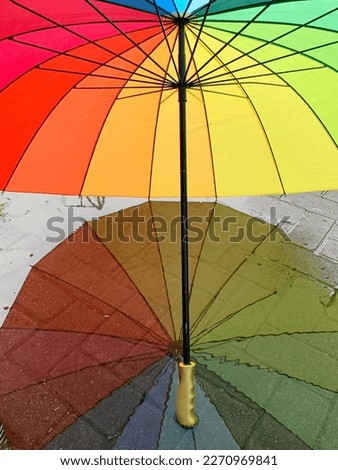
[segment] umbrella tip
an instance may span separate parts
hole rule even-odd
[[[194,410],[195,404],[195,382],[194,375],[195,363],[185,364],[182,362],[179,363],[179,384],[177,393],[176,410],[176,419],[181,426],[187,428],[193,428],[197,426],[199,420]]]

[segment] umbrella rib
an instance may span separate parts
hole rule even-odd
[[[182,16],[182,17],[186,17],[188,11],[193,0],[188,0],[186,6],[185,10]],[[173,0],[176,8],[177,10],[178,16],[179,14],[179,12],[176,6],[176,2],[177,1]]]
[[[288,84],[284,81],[285,84],[270,83],[266,82],[267,83],[256,81],[258,82],[247,82],[245,81],[257,78],[262,78],[271,76],[275,76],[280,77],[280,75],[285,75],[285,74],[302,72],[312,70],[317,70],[326,68],[322,65],[315,67],[309,67],[298,69],[292,69],[284,71],[276,72],[271,71],[270,73],[259,74],[255,75],[251,75],[240,77],[235,78],[229,78],[225,80],[202,82],[202,86],[232,85],[234,81],[241,84],[254,83],[260,85],[266,85],[284,87],[288,87]],[[234,77],[237,71],[233,72]],[[271,69],[266,68],[270,71]],[[228,75],[228,73],[224,75]]]
[[[32,268],[66,285],[68,285],[80,292],[84,293],[93,299],[98,300],[104,304],[108,307],[113,309],[122,315],[127,318],[133,323],[152,336],[158,339],[163,342],[165,342],[164,338],[158,335],[152,330],[147,328],[147,327],[116,307],[115,307],[104,300],[99,298],[87,291],[85,291],[76,285],[72,284],[67,281],[44,270],[35,265]],[[131,342],[136,341],[131,338],[122,338]],[[148,341],[146,343],[158,345],[157,342],[151,343]],[[111,336],[110,334],[105,336]],[[169,339],[168,342],[169,344]]]
[[[244,10],[248,8],[248,5],[244,5],[239,7],[227,8],[223,10],[211,13],[210,12],[210,16],[219,15],[217,14],[227,13],[235,11]],[[190,17],[195,17],[196,13],[200,12],[204,9],[206,5],[205,4],[199,7],[191,13]],[[283,2],[283,1],[287,2],[291,0],[267,0],[255,5],[255,7],[259,7],[263,4],[267,4],[268,2],[275,1]],[[212,0],[212,4],[218,1],[220,0]],[[197,15],[199,17],[203,15]],[[299,0],[302,1],[307,1],[305,0]]]
[[[100,62],[90,59],[85,59],[76,55],[65,52],[60,53],[59,51],[50,48],[38,46],[33,46],[39,49],[48,51],[56,53],[58,57],[68,57],[82,61],[88,63],[94,64],[99,66],[89,75],[95,76],[99,76],[94,74],[94,71],[101,67],[105,67],[111,70],[128,73],[130,73],[130,70],[119,67],[114,66],[107,63]],[[149,81],[149,83],[159,84],[163,84],[163,78],[159,79],[154,77],[150,77],[134,70],[132,73]],[[40,65],[36,66],[41,69],[54,71],[54,68],[48,68],[42,64],[48,64],[49,61],[54,59],[48,59]],[[107,60],[108,62],[119,58],[126,61],[121,55],[129,51],[133,48],[130,48],[122,53],[115,56]],[[75,72],[71,70],[60,70],[66,73],[82,73],[80,72]],[[111,77],[107,75],[102,75],[106,78],[113,78],[123,80],[123,78],[119,77]],[[18,42],[20,44],[27,44],[26,42],[18,41],[17,39],[13,39],[14,42]],[[136,66],[138,64],[131,64]],[[84,75],[84,73],[81,74]]]
[[[200,86],[202,83],[202,81],[200,79],[200,78],[193,80],[192,81],[192,77],[190,77],[189,80],[189,86],[192,87],[198,85],[196,86]],[[204,40],[200,38],[199,41],[205,48],[207,50],[213,54],[213,52],[211,48],[206,44]],[[215,60],[221,64],[219,68],[227,68],[226,64],[218,57],[215,57]],[[191,28],[190,30],[192,34],[194,34],[196,37],[196,32]],[[199,76],[198,72],[194,72],[196,73],[192,76]]]
[[[229,71],[226,64],[217,56],[217,61],[221,63],[220,68],[224,68],[228,70],[228,71],[222,74],[217,75],[213,77],[206,78],[205,80],[195,79],[190,85],[191,87],[196,86],[205,86],[226,85],[228,81],[231,86],[234,80],[239,83],[240,78],[235,78],[234,74],[234,73],[238,71]],[[231,74],[234,78],[230,78],[226,80],[214,82],[209,82],[209,80],[213,80],[220,77],[227,76]],[[273,72],[270,74],[266,74],[258,75],[250,77],[243,77],[242,79],[244,80],[248,78],[259,78],[260,76],[275,75],[277,74]],[[209,46],[200,38],[200,41],[204,46],[207,49],[212,52]],[[256,67],[262,64],[258,63],[253,65],[249,67]],[[193,31],[192,32],[193,34],[197,34]],[[288,86],[286,85],[278,85],[281,86]],[[321,68],[320,66],[315,68]],[[269,84],[272,85],[274,84]]]
[[[208,219],[208,223],[205,232],[203,241],[198,258],[197,265],[198,266],[200,259],[201,256],[203,252],[205,244],[207,240],[208,235],[210,226],[211,226],[211,221],[213,220],[215,209],[216,203],[215,201],[213,207],[210,211],[209,209]],[[191,280],[191,283],[189,301],[190,301],[193,290],[194,285],[198,269],[198,267],[196,267],[195,271]],[[194,324],[191,329],[191,333],[193,330]]]
[[[260,303],[260,302],[268,299],[271,298],[277,294],[277,290],[261,298],[250,303],[230,314],[230,315],[209,327],[209,328],[203,330],[200,334],[196,335],[192,341],[192,345],[194,345],[198,343],[203,344],[204,343],[200,343],[201,339],[222,325],[227,322],[247,308],[249,308]],[[221,341],[224,342],[230,341],[237,338],[232,337]],[[248,338],[250,337],[246,337],[244,338]]]
[[[160,99],[159,106],[158,105],[156,120],[154,132],[154,136],[152,152],[151,164],[150,175],[149,186],[148,199],[150,199],[151,195],[152,180],[153,172],[153,167],[155,151],[155,137],[157,133],[159,115],[160,109],[160,105],[162,101],[164,88],[163,88]],[[173,46],[173,50],[176,46],[177,40],[178,40],[178,36],[176,35]],[[167,69],[169,68],[170,64],[170,59],[167,65]],[[173,327],[173,331],[175,332],[175,330]]]
[[[150,351],[146,354],[151,354],[155,353],[159,351],[165,351],[168,349],[164,346],[162,346],[158,343],[155,343],[143,340],[135,339],[128,337],[117,336],[109,334],[97,332],[96,331],[90,332],[83,332],[75,330],[63,330],[51,328],[39,328],[32,330],[30,328],[20,327],[4,327],[3,330],[27,331],[28,330],[32,331],[32,335],[28,336],[30,340],[36,332],[46,332],[61,333],[75,335],[82,335],[88,337],[94,336],[98,337],[107,338],[112,338],[118,340],[124,341],[136,345],[140,344],[147,345],[154,349],[154,351]]]
[[[163,7],[159,7],[169,18],[174,19],[175,17],[174,15],[164,8]],[[146,2],[152,6],[153,6],[153,0],[145,0]],[[178,13],[177,7],[175,1],[173,0],[173,3],[177,13]],[[143,11],[142,9],[141,11]]]
[[[121,77],[113,76],[109,76],[101,74],[89,74],[91,75],[86,75],[85,80],[89,77],[97,78],[101,78],[106,80],[110,80],[128,82],[133,82],[142,84],[145,86],[137,86],[136,84],[134,88],[155,88],[157,87],[162,89],[163,85],[157,81],[152,85],[150,81],[148,85],[146,85],[147,82],[143,80],[134,78]],[[41,70],[50,71],[58,73],[65,73],[75,75],[79,75],[83,76],[85,74],[82,72],[65,70],[48,67],[42,66],[37,66]],[[100,86],[95,87],[91,87],[82,87],[88,89],[92,88],[105,89],[109,88],[114,89],[120,89],[122,86],[118,86],[104,87],[106,86],[98,87]],[[77,88],[83,88],[78,86],[77,86]]]
[[[159,93],[161,93],[162,89],[162,88],[157,89],[159,90],[155,90],[147,92],[143,92],[135,93],[130,95],[117,98],[116,97],[116,101],[121,100],[125,100],[131,98],[135,98],[143,96],[148,95]],[[120,87],[111,87],[107,86],[103,87],[94,87],[80,86],[82,87],[77,87],[74,89],[81,90],[107,90],[120,89]],[[134,89],[139,90],[148,89],[152,89],[156,87],[140,87],[136,86],[134,87],[130,87],[124,88],[130,90]],[[164,88],[165,92],[169,89]]]
[[[172,88],[167,88],[157,85],[159,86],[140,86],[134,85],[136,86],[130,86],[126,87],[125,85],[124,89],[131,90],[140,90],[149,89],[154,91],[135,93],[135,94],[122,97],[116,98],[116,100],[120,100],[125,99],[132,98],[144,95],[152,94],[161,92],[162,88],[166,89],[170,89]],[[81,90],[92,90],[96,89],[99,90],[111,90],[116,89],[120,90],[122,86],[75,86],[74,89]]]
[[[172,2],[174,6],[176,13],[174,14],[167,12],[171,17],[173,19],[175,19],[175,15],[178,15],[179,17],[179,12],[178,8],[176,4],[176,0],[172,0]],[[153,0],[145,0],[149,3],[149,2]]]
[[[282,177],[273,148],[266,130],[261,118],[256,108],[247,92],[239,82],[239,85],[247,97],[248,100],[251,106],[263,132],[266,138],[266,141],[270,150],[273,161],[278,178],[284,195],[286,194],[286,189],[285,189]]]
[[[208,303],[202,310],[198,318],[192,327],[191,331],[193,332],[201,321],[205,316],[210,308],[217,299],[219,295],[225,287],[240,270],[242,267],[248,260],[246,257],[230,275],[226,280],[221,286],[212,298]],[[257,245],[252,251],[250,255],[254,255],[263,242],[264,243],[274,230],[276,230],[276,226],[268,233],[264,237]]]
[[[43,15],[20,4],[20,7],[29,11],[53,24],[55,26],[44,26],[38,27],[34,29],[28,29],[30,31],[18,33],[13,36],[24,36],[28,34],[40,33],[41,32],[51,30],[55,27],[59,27],[68,31],[72,33],[78,34],[69,28],[72,27],[80,26],[97,25],[106,25],[107,21],[103,19],[100,21],[85,21],[73,23],[67,23],[67,25],[63,25]],[[153,20],[142,19],[141,23],[144,24],[150,23],[151,24],[150,28],[149,26],[141,27],[131,31],[132,32],[146,30],[158,27],[153,24],[156,23],[155,19]],[[113,21],[116,23],[134,23],[139,24],[141,20],[118,20],[118,19]],[[0,39],[0,42],[13,37],[12,35],[8,37],[4,37]],[[167,21],[168,27],[173,25],[172,21]],[[9,1],[16,2],[13,0],[7,0]],[[106,39],[102,38],[98,40]]]
[[[197,441],[195,433],[195,429],[193,427],[192,429],[192,435],[194,450],[199,450],[198,446],[197,445]]]
[[[160,426],[160,430],[157,441],[157,447],[155,448],[159,449],[160,441],[160,437],[161,437],[164,424],[165,418],[168,408],[168,403],[171,393],[173,384],[174,364],[174,360],[169,360],[167,364],[167,371],[170,366],[172,367],[171,372],[169,380],[168,389],[164,408],[164,412],[163,412]]]
[[[117,100],[123,100],[137,97],[154,94],[157,93],[162,93],[163,91],[172,90],[171,86],[167,88],[163,87],[158,87],[159,89],[154,91],[144,92],[130,95],[117,98]],[[130,89],[137,88],[139,87],[128,87],[124,88],[129,90]],[[152,87],[142,87],[145,88],[154,88]]]
[[[87,168],[84,174],[83,181],[80,191],[80,194],[82,194],[90,168],[91,164],[94,154],[94,149],[88,163]],[[103,129],[106,122],[108,118],[109,113],[108,113],[102,124],[101,128],[94,146],[93,148],[95,149],[98,142]],[[116,98],[116,100],[119,99],[122,92],[122,86]],[[164,86],[165,82],[164,81],[162,86]],[[158,91],[161,92],[161,89]],[[143,59],[146,60],[146,58]]]
[[[239,32],[238,32],[227,42],[216,52],[213,52],[210,58],[198,69],[196,71],[190,78],[191,81],[196,75],[200,76],[200,72],[211,62],[216,58],[217,58],[222,51],[226,48],[246,29],[253,23],[254,23],[256,19],[264,13],[276,0],[272,0],[269,4],[265,5],[256,15],[241,28]],[[204,75],[207,75],[211,72],[208,73]]]
[[[235,70],[231,72],[219,74],[212,77],[205,77],[211,74],[222,68],[222,66],[220,66],[200,77],[200,82],[205,84],[209,80],[220,77],[250,69],[251,68],[277,61],[281,61],[297,55],[306,57],[310,60],[317,62],[330,69],[337,71],[334,67],[306,53],[326,47],[338,44],[337,40],[326,43],[318,45],[305,49],[298,51],[289,47],[277,44],[273,44],[277,47],[291,51],[290,53],[283,56],[276,57],[271,59],[242,67]],[[250,56],[252,51],[241,55],[238,59],[242,58],[247,57],[251,58],[252,60],[256,60]],[[229,65],[237,60],[237,58],[223,65],[227,68]],[[242,53],[240,49],[233,47],[236,50]],[[249,36],[246,36],[252,39],[256,39]],[[274,72],[276,75],[280,72]]]
[[[150,169],[149,190],[148,195],[148,199],[152,198],[151,197],[151,189],[152,185],[153,169],[155,150],[155,138],[157,134],[159,116],[160,112],[160,106],[162,101],[164,88],[163,88],[161,92],[161,95],[157,111],[156,120],[154,128],[154,136],[152,150],[151,162]],[[176,35],[173,46],[174,49],[175,47],[177,42],[178,36]],[[169,68],[170,64],[170,58],[167,65],[167,69]],[[173,327],[173,331],[175,332],[175,330]]]
[[[13,169],[8,177],[6,182],[2,191],[2,194],[6,191],[9,184],[12,178],[16,172],[22,161],[28,148],[42,127],[60,103],[69,92],[69,90],[66,95],[61,96],[60,98],[49,111],[42,122],[39,125],[30,139],[25,148],[22,152],[19,159],[18,160]],[[73,86],[70,90],[74,90]],[[23,76],[26,75],[27,71]],[[81,81],[79,80],[78,84]]]
[[[56,26],[84,40],[89,44],[91,44],[111,54],[112,54],[112,51],[98,43],[95,42],[80,34],[73,31],[68,27],[49,18],[33,10],[26,6],[19,4],[14,0],[10,0],[14,3],[18,5],[22,8],[32,13],[33,13],[41,18],[50,22]],[[147,72],[162,79],[161,75],[155,72],[141,67],[143,69]],[[122,58],[127,62],[139,68],[139,64],[133,63],[135,62],[128,60],[130,59]],[[115,25],[115,28],[119,31],[120,28],[117,28]],[[128,37],[127,35],[127,39],[131,39]],[[83,0],[86,1],[88,0]]]
[[[192,11],[188,17],[188,19],[190,19],[196,16],[196,12],[197,14],[198,12],[203,10],[206,6],[206,4],[205,4],[201,6],[196,9],[197,10]],[[219,0],[210,0],[211,2],[211,4],[213,4]],[[200,14],[199,16],[201,16]]]
[[[214,205],[212,209],[209,210],[208,215],[208,222],[206,227],[204,236],[202,244],[198,258],[197,265],[198,266],[199,261],[203,251],[208,235],[210,226],[211,226],[211,222],[213,219],[215,210],[216,202],[217,201],[214,201]],[[197,267],[193,275],[191,279],[190,298],[191,298],[192,293],[196,276],[197,274],[198,267]]]
[[[134,5],[130,5],[126,6],[122,4],[122,6],[120,2],[116,2],[109,0],[95,0],[98,2],[102,3],[106,5],[108,4],[130,9],[130,10],[134,10],[139,11],[143,13],[146,13],[150,15],[154,15],[154,13],[152,12],[145,11],[144,9],[138,8]],[[172,18],[172,14],[168,11],[162,7],[160,7],[163,12],[171,18]],[[149,0],[144,0],[148,3],[151,4]]]
[[[13,176],[16,172],[24,156],[27,149],[37,134],[48,118],[57,107],[60,102],[64,99],[63,95],[56,104],[52,107],[42,123],[39,126],[36,130],[36,131],[27,144],[25,149],[22,153],[20,157],[8,178],[6,182],[2,191],[3,194],[4,192],[8,186]],[[82,194],[83,189],[85,182],[86,176],[88,172],[92,158],[93,158],[93,153],[92,155],[87,168],[79,194]],[[108,115],[107,116],[103,123],[102,124],[101,130],[99,134],[100,136],[100,134],[107,119]],[[75,84],[77,86],[80,81]],[[98,135],[97,142],[99,138],[100,137]],[[83,74],[83,75],[85,79],[85,74]],[[74,87],[70,89],[75,89],[75,87]],[[120,92],[120,94],[122,90],[121,88]]]
[[[218,290],[213,296],[205,307],[203,308],[198,317],[192,326],[191,329],[192,337],[194,332],[194,331],[198,326],[199,324],[203,319],[213,304],[217,299],[221,292],[230,281],[237,273],[240,269],[246,262],[248,260],[244,259],[231,274],[221,286]]]
[[[217,94],[223,96],[227,96],[236,98],[245,99],[246,101],[247,97],[245,96],[237,94],[239,95],[237,95],[232,93],[228,93],[214,90],[209,90],[205,88],[203,88],[203,92],[206,93],[210,93]]]
[[[227,66],[239,60],[244,57],[249,56],[254,52],[256,52],[271,44],[284,48],[286,47],[275,43],[276,41],[285,37],[301,29],[306,27],[310,24],[321,19],[326,16],[338,10],[338,8],[334,9],[329,11],[301,25],[297,25],[294,29],[280,35],[275,38],[264,43],[256,47],[250,51],[242,54],[241,56],[237,57],[226,63],[226,67]],[[206,76],[216,71],[222,67],[219,67],[214,70],[208,72],[201,76],[200,75],[200,79],[202,79]],[[209,32],[209,36],[214,37],[210,34]],[[216,29],[218,28],[213,28]],[[256,39],[258,38],[253,38]]]
[[[160,259],[163,276],[163,280],[165,287],[166,296],[169,308],[169,309],[171,324],[173,330],[174,336],[174,340],[177,340],[177,333],[175,327],[170,300],[168,289],[168,287],[165,276],[165,271],[164,271],[162,254],[159,245],[158,241],[156,244],[158,250],[158,254]],[[153,210],[151,200],[149,204],[150,206],[151,218],[154,219]],[[157,240],[157,234],[156,227],[153,228],[155,228],[156,236]]]
[[[209,144],[210,153],[211,157],[212,168],[213,178],[214,188],[214,192],[216,200],[217,200],[218,195],[217,195],[216,174],[215,170],[214,161],[212,142],[210,129],[208,115],[207,109],[202,87],[199,87],[201,93],[204,110],[206,121],[207,132]],[[192,59],[195,67],[197,70],[197,67],[195,59],[192,53]],[[188,40],[189,49],[190,45]]]
[[[95,365],[91,365],[65,373],[49,378],[44,378],[37,382],[5,393],[0,396],[3,397],[7,397],[19,391],[23,391],[28,390],[39,385],[47,383],[46,381],[50,382],[57,379],[66,377],[78,372],[86,370],[94,369],[98,367],[116,366],[132,360],[136,361],[145,359],[158,358],[159,356],[158,352],[154,351],[146,354],[141,354],[134,356],[130,356],[123,358],[115,360],[99,363]],[[48,374],[52,369],[44,373]],[[89,353],[87,357],[92,357]],[[69,333],[74,334],[74,331]],[[45,331],[44,329],[39,331]]]
[[[209,0],[202,22],[198,29],[199,29],[198,33],[196,37],[195,43],[193,48],[190,52],[190,58],[186,68],[186,72],[184,77],[184,81],[186,81],[188,73],[190,68],[196,51],[202,34],[207,17],[211,5],[213,0]]]
[[[166,73],[164,68],[156,61],[154,60],[152,56],[148,53],[136,42],[126,33],[109,18],[106,14],[90,2],[92,1],[90,0],[82,0],[90,6],[113,26],[129,41],[143,54],[157,67],[163,72]],[[172,80],[175,81],[175,78],[169,75]]]
[[[246,262],[248,260],[244,259],[231,274],[221,286],[218,290],[213,296],[205,307],[203,308],[198,317],[192,326],[191,329],[192,337],[194,331],[198,326],[199,324],[203,319],[213,304],[217,299],[221,292],[230,281],[237,273]]]
[[[274,72],[268,67],[265,64],[265,68],[271,72],[271,75],[277,75],[282,82],[288,87],[294,91],[304,103],[308,107],[309,107],[318,120],[321,124],[334,144],[337,145],[336,141],[322,120],[316,112],[302,96],[293,86],[280,76]],[[245,94],[247,99],[249,99],[247,92],[243,88],[243,84],[239,81],[241,80],[235,77],[234,78]],[[290,71],[284,72],[280,72],[284,74],[287,73],[310,70],[308,68],[303,70]],[[315,67],[312,69],[321,69],[325,67],[332,68],[325,64],[322,66]],[[206,48],[210,49],[208,45],[201,39],[201,41]],[[213,86],[224,85],[220,81],[218,84],[211,85],[209,86]],[[236,71],[232,72],[230,71],[226,74],[228,75],[236,73]],[[282,188],[284,188],[281,178],[280,179],[280,183],[281,181]],[[277,165],[276,168],[279,176],[279,171]],[[208,82],[202,86],[208,86]],[[258,116],[256,109],[255,110],[255,114]],[[324,46],[315,46],[318,48]],[[264,86],[267,84],[260,83]],[[244,81],[247,77],[243,77]],[[198,85],[198,81],[194,82]],[[273,83],[268,85],[273,86]],[[274,159],[275,160],[274,154],[272,154]],[[259,63],[255,66],[261,65]],[[225,64],[224,66],[226,69],[227,67]],[[284,193],[285,195],[285,190],[283,189]],[[320,61],[313,59],[318,62]],[[278,86],[283,86],[282,84]]]
[[[53,20],[48,20],[49,22],[53,23],[53,26],[47,26],[31,29],[27,32],[18,33],[13,36],[5,37],[0,39],[0,43],[5,40],[11,38],[29,35],[37,33],[46,32],[55,29],[60,28],[64,29],[68,28],[70,29],[66,31],[76,34],[69,28],[72,27],[80,26],[97,25],[105,25],[108,23],[104,20],[100,21],[86,21],[74,23],[69,23],[65,26],[56,22]],[[152,28],[158,28],[158,26],[154,26],[155,20],[142,20],[142,24],[151,23],[151,26],[140,27],[136,29],[132,30],[132,32],[135,32],[144,30],[148,30]],[[116,20],[116,23],[134,23],[138,24],[141,22],[138,20]],[[44,20],[48,18],[36,13],[36,15],[41,16]],[[173,26],[172,23],[168,23],[168,27]],[[99,41],[103,40],[107,38],[102,38]],[[36,46],[35,44],[31,44],[29,45]],[[211,29],[217,29],[216,27]],[[111,35],[107,37],[112,37]]]
[[[215,16],[226,13],[238,12],[239,11],[248,9],[248,5],[244,3],[244,5],[237,7],[228,8],[214,12],[210,13],[210,16]],[[272,1],[276,1],[279,3],[285,3],[298,1],[296,0],[264,0],[260,2],[253,5],[254,8],[257,8],[262,5]],[[196,12],[197,13],[205,8],[205,4],[204,4],[193,12],[192,12],[191,16],[196,16]],[[297,0],[300,2],[302,1],[307,2],[309,1],[307,0]],[[212,20],[212,19],[209,21],[218,21],[216,20]],[[219,0],[213,0],[215,2]],[[202,15],[197,15],[200,16]],[[230,20],[233,21],[235,20]]]
[[[199,78],[189,83],[189,86],[192,87],[196,86],[200,87],[204,84],[203,80],[202,82]],[[214,60],[216,60],[221,64],[220,67],[228,70],[226,64],[218,57]],[[212,52],[211,48],[206,44],[204,40],[200,39],[200,42],[205,48],[207,50],[210,52]],[[228,74],[232,75],[234,74],[230,71],[229,71],[224,75],[228,75]],[[192,33],[196,35],[196,34],[192,29],[191,31]],[[205,83],[207,86],[208,84],[208,82]]]
[[[179,76],[179,73],[176,62],[173,56],[173,51],[170,46],[169,40],[168,39],[168,35],[167,35],[164,27],[162,18],[159,11],[157,3],[155,0],[153,0],[152,4],[153,3],[156,9],[156,10],[162,29],[165,39],[168,49],[170,56],[170,61],[172,61],[173,65],[174,65],[177,76]],[[168,70],[169,66],[168,68],[167,66],[167,72]]]
[[[164,327],[160,319],[153,310],[146,298],[144,296],[142,292],[137,289],[137,291],[149,308],[153,315],[156,319],[161,329],[168,339],[169,344],[171,342],[171,338],[169,334]],[[123,269],[122,265],[113,254],[106,245],[106,244],[101,242],[110,255],[111,255],[121,268]],[[132,283],[134,285],[137,287],[133,280],[127,272],[124,273],[128,276],[128,278]],[[100,240],[100,238],[94,230],[92,229],[95,233],[99,240]],[[158,336],[162,341],[162,337],[155,335]]]
[[[131,72],[129,70],[118,67],[105,63],[99,62],[89,58],[84,58],[68,52],[68,51],[60,53],[60,51],[50,48],[37,45],[30,44],[26,42],[18,40],[19,35],[14,38],[12,38],[13,42],[16,42],[20,44],[23,44],[43,50],[49,51],[55,53],[60,57],[63,56],[73,58],[84,62],[93,64],[98,65],[98,68],[103,66],[108,68],[112,70],[124,72]],[[148,80],[151,80],[155,83],[163,84],[163,77],[158,78],[149,76],[136,71],[133,74],[144,78]],[[121,53],[117,54],[107,49],[113,56],[107,62],[119,58],[128,62],[122,55],[132,50],[133,46],[129,47],[131,48]],[[51,59],[47,59],[44,63],[48,63]],[[64,72],[73,73],[72,71],[68,71],[64,70]],[[133,65],[138,66],[138,64],[130,63]],[[40,69],[43,66],[40,64]]]
[[[260,334],[248,336],[242,336],[230,338],[226,340],[215,340],[209,341],[202,343],[195,343],[196,349],[197,354],[199,355],[203,352],[210,354],[213,358],[217,358],[222,359],[222,356],[217,356],[207,351],[211,349],[212,350],[216,347],[227,344],[235,343],[233,342],[240,343],[245,342],[252,339],[259,338],[263,339],[270,338],[277,338],[285,336],[289,337],[293,337],[295,335],[306,335],[328,333],[333,334],[337,332],[331,331],[323,330],[325,331],[310,331],[298,332],[300,331],[292,332],[284,332],[273,334],[274,333],[266,334]],[[274,367],[271,369],[281,375],[285,375]],[[246,361],[244,363],[250,366],[254,366]],[[319,385],[316,385],[319,387],[326,391],[326,388],[324,388]],[[321,351],[320,349],[317,350]]]
[[[304,25],[301,23],[279,22],[258,20],[254,23],[267,26],[272,25],[283,26],[287,26],[294,27],[295,25],[299,27],[303,27]],[[237,24],[243,22],[243,20],[237,21],[233,20],[219,19],[221,20],[213,19],[208,19],[208,24],[207,28],[221,31],[225,31],[223,29],[213,26],[208,26],[213,23],[220,23],[229,24],[233,23]],[[330,32],[335,34],[336,30],[320,26],[306,24],[305,27],[315,30]],[[324,15],[330,14],[335,11],[334,10],[330,11]],[[229,33],[233,33],[234,31],[228,30]],[[191,24],[197,24],[197,22],[191,22]]]
[[[167,100],[171,98],[171,96],[172,96],[177,93],[177,90],[172,88],[171,86],[166,88],[165,87],[165,91],[169,91],[173,92],[169,94],[167,93],[166,97],[162,100],[162,104],[167,101]]]
[[[254,111],[255,115],[259,122],[262,130],[265,135],[273,160],[274,164],[281,187],[284,194],[285,194],[285,190],[280,171],[277,162],[271,143],[267,134],[265,128],[253,103],[248,94],[236,77],[234,77],[234,79],[248,100],[251,106]],[[203,40],[201,40],[204,46],[208,49],[211,49],[206,45]]]
[[[271,71],[271,75],[278,75],[279,79],[289,88],[293,90],[306,106],[310,108],[313,113],[321,124],[331,140],[337,147],[337,144],[333,136],[318,114],[316,112],[296,89],[282,77],[275,73],[270,68],[265,65],[266,69]],[[241,79],[236,79],[236,76],[234,78],[245,94],[247,98],[251,101],[247,93],[243,87],[246,83],[242,84],[239,80]],[[303,70],[298,70],[294,71],[280,72],[284,74],[287,73],[310,70],[308,68]],[[315,67],[312,69],[321,69],[328,66],[324,65],[324,66]],[[285,194],[284,186],[282,182],[281,177],[280,180],[284,193]],[[258,119],[259,117],[257,112],[255,108],[255,114],[257,115]],[[277,165],[276,168],[279,176],[279,171]],[[235,72],[229,72],[229,74],[237,73]],[[276,160],[273,153],[274,162]],[[205,47],[209,48],[204,42]],[[218,85],[222,85],[221,81]],[[205,87],[209,84],[204,84]],[[261,85],[266,86],[265,83]],[[216,84],[212,86],[217,86],[217,84]],[[269,144],[270,146],[270,142],[268,140]],[[242,78],[245,80],[245,77]],[[259,65],[261,64],[256,64]],[[277,161],[275,164],[276,165]]]

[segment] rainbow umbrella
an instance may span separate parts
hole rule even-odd
[[[182,281],[183,365],[190,367],[187,222],[187,198],[248,194],[281,193],[338,188],[337,130],[338,92],[337,65],[337,43],[338,5],[336,0],[251,0],[235,2],[231,0],[122,0],[118,1],[78,0],[74,1],[2,0],[1,7],[3,21],[1,51],[4,72],[1,77],[2,124],[0,189],[4,190],[49,193],[151,197],[181,197],[181,233]]]

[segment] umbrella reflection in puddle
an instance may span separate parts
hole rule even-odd
[[[177,203],[151,202],[137,207],[139,217],[136,240],[132,240],[132,208],[101,218],[83,226],[33,267],[1,330],[2,382],[0,401],[0,420],[4,422],[13,448],[88,449],[189,448],[287,448],[294,449],[335,447],[334,419],[326,419],[327,410],[335,404],[337,399],[334,369],[338,314],[335,300],[328,284],[319,281],[323,267],[313,254],[285,240],[278,229],[219,204],[190,203],[189,211],[193,219],[190,259],[191,278],[192,352],[197,365],[196,406],[200,421],[196,429],[183,429],[175,421],[174,405],[177,385],[176,356],[180,354],[180,274],[179,243],[170,223],[180,211]],[[123,235],[118,222],[123,215],[126,221]]]

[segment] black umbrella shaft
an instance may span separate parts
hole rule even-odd
[[[183,360],[184,364],[190,364],[190,329],[189,306],[189,271],[188,248],[188,228],[187,224],[188,214],[187,174],[187,133],[186,124],[187,120],[186,115],[187,91],[186,84],[186,66],[185,43],[185,23],[183,21],[179,23],[179,114],[180,136],[180,190],[181,212],[181,262],[182,284],[182,316],[183,338]]]

